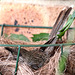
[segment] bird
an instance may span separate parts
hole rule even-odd
[[[22,48],[20,50],[20,56],[22,56],[24,60],[29,66],[30,67],[34,70],[37,70],[49,62],[50,58],[55,54],[55,47],[53,46],[51,47],[42,47],[34,49],[30,51],[27,50]],[[56,44],[57,41],[59,41],[56,35],[58,34],[59,30],[61,30],[62,29],[64,24],[67,19],[69,14],[72,9],[72,7],[66,7],[66,8],[62,10],[58,16],[58,17],[54,25],[50,34],[49,39],[45,44],[44,42],[44,45],[49,44]],[[16,46],[15,48],[13,47],[14,48],[6,47],[4,48],[9,51],[14,55],[14,54],[17,55],[18,49]]]

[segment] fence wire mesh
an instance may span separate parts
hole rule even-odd
[[[74,45],[75,45],[75,43],[64,43],[60,44],[53,44],[41,45],[16,45],[4,44],[0,44],[1,47],[7,46],[10,47],[18,47],[17,59],[16,64],[14,75],[17,75],[17,71],[19,58],[20,50],[21,47],[41,47],[54,46],[60,46],[61,48],[61,54],[63,54],[63,46]],[[30,26],[18,25],[10,25],[2,24],[4,25],[0,25],[1,27],[1,37],[3,35],[3,31],[4,27],[16,27],[29,28],[39,28],[52,29],[52,27],[39,26]],[[75,28],[68,28],[70,29],[74,29],[75,31]]]

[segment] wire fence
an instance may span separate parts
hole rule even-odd
[[[17,71],[19,58],[20,50],[21,47],[41,47],[54,46],[60,46],[61,48],[61,56],[63,53],[63,46],[74,45],[75,45],[75,43],[64,43],[60,44],[53,44],[41,45],[16,45],[4,44],[0,44],[1,47],[7,46],[10,47],[18,47],[17,59],[16,64],[14,75],[17,75]],[[0,25],[1,27],[1,37],[3,34],[4,27],[16,27],[29,28],[39,28],[52,29],[52,27],[39,26],[30,26],[18,25],[10,25],[2,24],[4,25]],[[68,28],[70,29],[74,29],[75,31],[75,28]]]

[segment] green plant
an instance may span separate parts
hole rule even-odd
[[[59,75],[60,75],[64,72],[66,68],[66,64],[69,52],[70,47],[69,46],[66,48],[64,48],[64,51],[60,58],[58,68]],[[59,31],[60,32],[57,36],[59,37],[57,38],[61,38],[65,33],[71,25],[73,22],[75,18],[75,10],[72,15],[70,15],[66,24],[65,27],[62,27],[64,28]]]
[[[39,41],[48,40],[49,36],[49,33],[41,33],[39,34],[33,34],[33,37],[31,37],[34,42]]]
[[[66,64],[68,55],[68,52],[64,51],[60,58],[59,63],[59,71],[60,73],[64,72],[65,68],[66,68]]]
[[[58,38],[61,38],[69,28],[73,22],[75,18],[75,10],[72,15],[70,15],[67,22],[63,28],[59,31],[59,34],[57,34]]]
[[[68,56],[68,55],[70,52],[69,53],[70,46],[66,46],[65,48],[64,46],[64,51],[59,60],[58,66],[57,69],[57,74],[59,75],[63,75],[64,72],[66,68],[66,64]]]
[[[61,37],[64,36],[65,33],[69,28],[73,22],[75,18],[75,10],[72,15],[70,15],[67,22],[63,28],[58,32],[60,33],[55,36],[59,39],[63,38]],[[31,37],[34,42],[39,41],[48,40],[49,36],[49,33],[41,33],[39,34],[33,34],[33,37]]]
[[[9,37],[6,33],[4,36],[6,36],[4,37],[12,40],[20,40],[29,42],[30,40],[25,36],[21,34],[17,35],[19,34],[10,34],[10,35]]]

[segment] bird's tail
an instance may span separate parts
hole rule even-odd
[[[55,44],[57,42],[56,35],[59,31],[61,29],[62,29],[64,24],[67,19],[69,14],[72,9],[72,7],[67,7],[63,9],[60,13],[54,25],[50,34],[49,40],[44,44]],[[47,47],[40,47],[40,50],[44,51]]]

